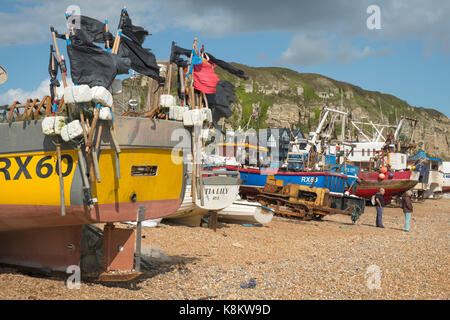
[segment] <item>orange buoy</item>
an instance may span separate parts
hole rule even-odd
[[[384,174],[388,171],[386,167],[382,167],[380,170],[382,174]]]

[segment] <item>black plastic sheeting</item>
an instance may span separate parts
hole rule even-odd
[[[160,84],[164,83],[165,79],[159,76],[159,67],[157,63],[155,55],[149,50],[151,49],[142,48],[142,46],[135,42],[126,38],[127,37],[121,37],[119,45],[119,50],[118,52],[119,56],[126,57],[131,60],[131,68],[137,72],[148,76],[156,80]]]
[[[133,25],[131,19],[128,15],[127,11],[126,10],[122,10],[120,26],[121,30],[122,28],[122,33],[127,36],[132,40],[141,45],[142,45],[146,38],[149,34],[149,32],[142,27]]]
[[[76,84],[86,84],[91,87],[96,86],[101,86],[108,88],[118,74],[127,74],[131,66],[131,60],[128,58],[115,55],[103,50],[99,47],[90,42],[87,42],[76,35],[71,37],[71,44],[67,46],[68,55],[70,60],[72,81]]]
[[[215,128],[220,129],[217,123],[221,118],[230,118],[233,114],[230,105],[234,101],[235,97],[235,90],[234,86],[230,81],[220,80],[216,87],[216,93],[206,95],[208,101],[208,105],[212,112],[213,124]]]
[[[106,32],[106,24],[98,20],[86,16],[80,15],[82,16],[71,16],[67,19],[71,19],[73,23],[75,19],[79,19],[80,25],[80,29],[74,29],[75,36],[84,41],[87,42],[106,43],[107,40],[110,41],[110,47],[112,47],[112,43],[114,39],[113,35],[109,32]],[[65,35],[56,32],[56,37],[65,40]],[[72,36],[71,32],[70,34],[71,38]]]
[[[118,55],[103,52],[100,48],[92,44],[92,42],[104,43],[109,39],[111,48],[114,41],[114,38],[111,33],[105,31],[105,23],[86,16],[79,16],[80,28],[75,30],[75,35],[70,35],[71,40],[74,45],[69,45],[68,50],[71,63],[71,72],[74,83],[80,84],[99,85],[98,83],[112,83],[111,75],[126,74],[130,68],[137,72],[148,76],[158,81],[159,84],[163,84],[165,79],[159,76],[159,67],[157,63],[155,55],[148,49],[142,48],[142,44],[149,33],[142,27],[134,26],[126,10],[122,10],[121,15],[121,19],[119,27],[122,29],[122,36],[120,40]],[[56,33],[57,38],[65,39],[65,35]],[[86,66],[81,62],[86,58]],[[73,16],[68,19],[76,19],[77,16]],[[109,63],[111,70],[107,70]]]
[[[174,41],[172,41],[171,52],[169,63],[173,63],[180,67],[184,68],[188,66],[188,61],[187,61],[180,57],[180,55],[184,55],[185,51],[183,48],[176,46]]]
[[[80,21],[81,29],[75,29],[75,34],[81,38],[88,42],[92,42],[103,43],[107,40],[109,40],[113,37],[110,33],[108,37],[105,29],[106,27],[105,23],[99,21],[95,19],[82,15]]]

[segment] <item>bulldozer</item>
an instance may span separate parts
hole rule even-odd
[[[269,176],[266,183],[263,188],[259,188],[258,192],[254,195],[248,197],[248,200],[259,202],[262,205],[273,209],[276,215],[304,220],[322,220],[323,216],[339,214],[351,216],[352,224],[356,222],[364,211],[365,207],[365,200],[361,198],[353,196],[332,193],[326,188],[319,188],[290,183],[284,185],[284,181],[280,180],[276,180],[273,176]]]

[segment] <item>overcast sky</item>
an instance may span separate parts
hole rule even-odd
[[[32,97],[40,92],[46,93],[48,52],[50,42],[49,25],[54,25],[59,32],[66,32],[64,14],[68,5],[79,5],[82,14],[101,20],[108,16],[111,31],[115,31],[122,6],[126,4],[134,24],[143,26],[153,34],[143,45],[155,51],[157,59],[168,59],[171,40],[185,47],[190,47],[194,37],[198,37],[208,51],[220,58],[253,66],[284,66],[298,71],[319,73],[338,80],[349,82],[367,89],[393,94],[415,106],[433,107],[450,117],[450,0],[421,1],[417,0],[368,1],[364,0],[316,0],[312,1],[290,0],[283,1],[251,0],[230,1],[206,0],[126,0],[54,1],[25,0],[21,1],[0,0],[0,63],[9,73],[9,80],[0,87],[0,104],[10,103],[14,96]],[[369,29],[366,22],[373,12],[367,14],[367,7],[377,5],[381,10],[381,29]],[[65,52],[64,43],[60,42],[61,51]]]

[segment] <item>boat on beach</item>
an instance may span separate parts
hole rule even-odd
[[[229,172],[222,172],[204,171],[203,182],[203,199],[199,196],[192,198],[191,178],[187,180],[186,190],[184,194],[183,202],[177,211],[165,217],[166,220],[180,224],[193,227],[197,227],[201,225],[201,219],[206,215],[212,212],[218,212],[230,206],[238,198],[240,184],[240,180],[237,176],[237,173]]]
[[[238,170],[242,181],[242,189],[248,189],[254,187],[262,187],[266,184],[268,176],[274,176],[276,180],[281,180],[286,183],[292,183],[307,186],[321,188],[327,188],[332,192],[339,193],[343,193],[348,186],[347,183],[347,176],[342,174],[329,172],[291,172],[280,170],[277,168],[239,168],[232,166],[227,166],[227,170]]]
[[[441,159],[429,157],[422,149],[415,154],[408,158],[408,163],[415,168],[414,172],[418,182],[412,190],[414,199],[420,200],[429,199],[440,199],[444,193],[445,175],[444,164]]]
[[[81,256],[80,240],[83,224],[110,223],[126,221],[136,221],[138,208],[145,208],[145,219],[161,218],[170,214],[178,209],[182,202],[185,186],[185,167],[182,161],[182,151],[176,156],[179,162],[172,161],[172,150],[176,143],[170,140],[170,131],[183,127],[180,122],[137,118],[118,117],[115,122],[121,154],[117,165],[110,132],[103,129],[98,157],[99,171],[101,175],[101,183],[92,178],[88,187],[84,185],[82,163],[87,161],[83,152],[81,159],[74,144],[68,143],[61,144],[61,169],[63,174],[64,188],[65,215],[61,215],[60,188],[56,165],[55,146],[52,138],[42,134],[41,124],[42,120],[20,121],[10,123],[0,123],[0,134],[2,138],[0,145],[0,244],[0,261],[5,263],[34,266],[42,257],[53,256],[56,260],[46,263],[56,269],[65,269],[66,265],[77,264]],[[26,254],[26,249],[39,244],[40,250],[33,250]],[[55,255],[51,252],[64,252],[64,255]],[[61,236],[65,237],[69,242],[59,240]],[[66,248],[70,244],[74,245],[73,249]],[[120,167],[119,176],[115,166]]]
[[[355,195],[368,199],[369,199],[378,192],[380,188],[385,189],[385,193],[383,197],[385,202],[389,203],[392,197],[396,195],[401,194],[413,188],[417,185],[418,181],[416,180],[410,179],[411,175],[411,171],[406,171],[402,172],[398,172],[386,173],[389,175],[391,174],[395,176],[393,178],[381,179],[379,177],[379,173],[361,173],[359,176],[359,182],[356,191]]]

